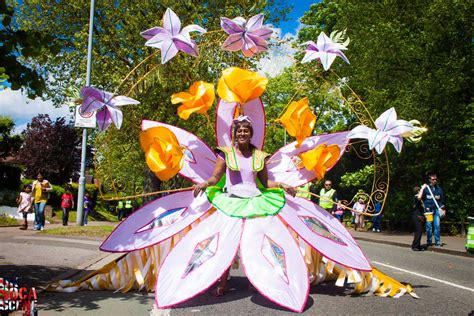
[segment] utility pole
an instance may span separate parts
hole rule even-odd
[[[87,128],[83,126],[82,144],[80,173],[78,193],[77,208],[76,225],[81,226],[83,225],[83,213],[84,215],[83,207],[85,188],[85,165],[86,161],[87,141]],[[90,86],[91,68],[92,61],[93,29],[94,16],[95,6],[95,0],[91,0],[90,5],[90,12],[89,29],[88,42],[87,63],[86,82],[86,86]]]

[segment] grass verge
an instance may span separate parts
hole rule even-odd
[[[112,232],[114,228],[113,226],[102,225],[100,226],[71,226],[48,229],[38,232],[41,234],[51,235],[66,236],[71,236],[94,237],[107,237]]]
[[[0,214],[0,226],[11,226],[18,225],[18,221],[14,218],[7,216],[9,215],[4,214]]]

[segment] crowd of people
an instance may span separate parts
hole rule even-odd
[[[428,184],[414,187],[414,193],[412,207],[412,218],[414,229],[414,238],[412,244],[412,251],[422,251],[433,244],[433,238],[435,247],[442,247],[440,235],[440,222],[445,213],[444,192],[437,182],[437,175],[433,173],[428,176]],[[340,200],[331,180],[327,179],[323,182],[323,187],[316,193],[316,183],[308,183],[298,188],[297,196],[311,200],[336,217],[342,223],[346,214],[350,214],[354,230],[365,230],[366,220],[364,215],[369,214],[372,219],[372,232],[381,232],[382,203],[378,201],[373,202],[373,210],[368,214],[367,209],[367,195],[361,189],[354,197],[351,209]],[[52,186],[48,180],[44,179],[42,174],[38,172],[37,179],[30,185],[25,185],[16,200],[18,207],[18,212],[23,218],[23,223],[20,229],[24,230],[28,229],[27,215],[34,212],[34,230],[45,230],[45,207],[48,201]],[[62,225],[67,227],[70,213],[75,207],[74,198],[71,188],[67,187],[61,197]],[[132,214],[135,209],[131,199],[118,201],[115,208],[118,220],[122,221]],[[84,197],[84,208],[83,225],[87,227],[88,217],[94,208],[94,201],[87,191]],[[426,246],[422,246],[421,241],[424,225],[427,238]]]

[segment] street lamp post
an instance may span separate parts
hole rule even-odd
[[[83,127],[82,144],[80,173],[78,193],[77,208],[76,225],[83,226],[83,207],[85,187],[85,165],[86,161],[87,141],[87,128]],[[95,0],[91,0],[90,5],[90,14],[89,27],[88,42],[87,63],[86,82],[86,86],[90,86],[91,69],[92,59],[92,51],[93,27],[95,4]]]

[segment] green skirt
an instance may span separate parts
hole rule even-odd
[[[249,198],[243,198],[232,196],[232,197],[223,192],[221,188],[216,186],[211,186],[206,189],[206,194],[208,199],[215,208],[231,217],[245,218],[258,217],[272,215],[276,215],[283,207],[286,201],[285,199],[284,190],[278,188],[260,189],[262,194],[258,196]]]

